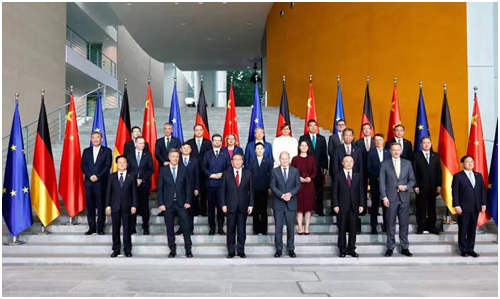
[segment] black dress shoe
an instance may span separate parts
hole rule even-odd
[[[193,256],[192,251],[189,250],[188,252],[187,250],[185,256],[188,258],[193,258]]]
[[[340,253],[339,256],[341,258],[345,258],[346,257],[346,253]]]
[[[417,234],[423,234],[423,230],[417,229],[416,235]]]
[[[134,228],[132,229],[131,230],[131,234],[137,234],[137,230]]]
[[[296,256],[295,252],[293,251],[295,250],[289,250],[289,254],[290,258],[295,258]]]
[[[150,235],[149,229],[144,229],[143,231],[143,235]]]
[[[268,233],[267,232],[263,232],[262,235],[268,235]]]
[[[359,256],[354,250],[347,253],[349,254],[349,255],[355,258],[359,257]]]
[[[468,253],[464,252],[462,252],[459,254],[463,257],[468,257],[469,256]]]
[[[215,229],[210,229],[209,234],[210,235],[215,235]]]
[[[126,251],[128,252],[125,252],[125,256],[128,257],[132,257],[132,253],[130,251]]]
[[[93,235],[91,234],[96,233],[96,230],[89,229],[88,231],[83,234],[88,235]]]
[[[246,254],[243,252],[241,252],[237,254],[240,258],[246,258]]]
[[[408,250],[410,249],[402,249],[401,254],[406,256],[409,257],[413,256],[413,254]]]
[[[476,258],[480,256],[479,254],[474,251],[472,251],[467,254],[471,256],[474,258]]]
[[[275,255],[273,256],[276,258],[278,258],[282,256],[282,252],[280,251],[276,251]]]
[[[179,229],[174,233],[177,235],[182,235],[183,233],[181,229]]]
[[[439,230],[435,229],[431,229],[430,231],[429,229],[429,233],[433,234],[438,235],[440,234]]]
[[[98,234],[100,235],[104,235],[105,234],[104,231],[99,231]]]
[[[377,235],[378,233],[376,227],[372,227],[371,232],[372,235]]]
[[[223,229],[219,229],[218,234],[221,235],[226,235],[226,234]]]
[[[176,256],[176,251],[175,250],[171,250],[168,256],[168,258],[175,258]]]
[[[326,215],[322,212],[318,213],[317,212],[317,216],[324,216]]]
[[[253,235],[258,235],[260,233],[256,232],[253,232]]]
[[[227,258],[230,259],[235,257],[235,253],[228,253]]]
[[[113,251],[113,253],[111,255],[112,259],[113,258],[117,257],[120,253],[120,251]]]
[[[389,249],[388,248],[385,254],[385,257],[391,257],[393,254],[393,250]]]

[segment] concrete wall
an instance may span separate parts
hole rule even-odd
[[[163,107],[164,99],[163,87],[164,71],[163,63],[157,61],[151,58],[135,41],[123,26],[118,26],[118,60],[117,64],[119,85],[119,89],[122,93],[124,89],[124,79],[128,78],[128,87],[129,103],[131,107],[143,107],[146,99],[148,77],[151,76],[151,84],[153,97],[153,101],[156,107]]]
[[[14,93],[20,93],[20,112],[22,124],[26,124],[38,118],[40,106],[40,91],[43,87],[46,91],[46,108],[48,113],[65,103],[65,51],[66,29],[66,3],[2,3],[2,30],[3,38],[2,42],[3,58],[2,72],[3,76],[2,111],[2,137],[10,133],[13,111],[15,106],[14,99]]]

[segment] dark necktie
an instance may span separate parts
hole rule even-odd
[[[123,188],[124,184],[124,178],[123,173],[120,173],[120,180],[119,178],[120,188],[124,189]]]
[[[426,153],[425,156],[428,164],[430,164],[430,162],[429,153]]]
[[[172,170],[172,172],[174,183],[176,182],[176,167],[173,167]]]
[[[218,158],[219,152],[220,151],[216,150],[215,153],[216,158]]]
[[[237,169],[236,174],[236,184],[238,188],[240,184],[239,176],[239,172]]]
[[[167,142],[166,147],[167,145],[167,150],[171,149],[170,148],[170,138],[167,138]]]
[[[352,181],[349,170],[347,173],[347,183],[349,188],[351,187],[351,183]]]
[[[188,166],[188,162],[187,158],[184,158],[184,166],[188,167],[186,166]]]
[[[287,169],[285,168],[283,168],[283,174],[285,183],[287,180]]]

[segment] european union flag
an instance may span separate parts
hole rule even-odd
[[[424,137],[430,137],[430,133],[429,128],[424,101],[422,90],[422,88],[420,88],[420,93],[419,97],[417,117],[416,121],[415,136],[414,143],[415,147],[415,151],[420,151],[422,150],[421,145],[421,139]]]
[[[334,133],[337,133],[336,122],[341,119],[345,120],[344,108],[343,107],[342,95],[341,91],[340,82],[338,78],[337,83],[337,98],[335,112],[335,120],[333,125],[334,129]]]
[[[488,202],[487,209],[489,213],[492,217],[496,225],[498,226],[498,119],[497,124],[495,135],[494,145],[492,153],[492,157],[490,163],[488,191]]]
[[[177,93],[176,83],[175,81],[171,102],[170,113],[169,117],[169,121],[172,125],[173,129],[173,136],[179,138],[182,144],[184,142],[183,137],[183,135],[181,119]]]
[[[262,112],[260,99],[259,94],[258,83],[255,84],[255,89],[253,107],[251,115],[250,127],[249,132],[248,139],[248,143],[249,143],[255,140],[254,131],[255,129],[260,127],[260,128],[264,129],[264,125]],[[265,138],[264,136],[264,140],[265,142]]]
[[[103,146],[107,146],[106,136],[105,132],[105,128],[102,109],[100,92],[98,89],[97,96],[97,102],[95,108],[94,118],[93,123],[92,132],[97,131],[101,133],[102,135],[102,139],[101,143]],[[90,146],[92,146],[92,142],[90,142]]]
[[[21,124],[18,108],[18,103],[16,103],[8,148],[3,189],[2,203],[3,203],[2,211],[4,220],[12,236],[17,236],[24,230],[28,228],[33,224],[29,185],[29,179],[26,164]]]

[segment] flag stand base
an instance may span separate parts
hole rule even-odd
[[[12,246],[23,245],[27,243],[17,238],[17,236],[13,236],[12,240],[8,241],[3,243],[3,245],[10,246]]]
[[[41,231],[37,233],[33,233],[36,235],[48,235],[53,233],[48,231],[47,231],[44,225],[42,223]]]
[[[77,225],[78,223],[75,221],[73,221],[74,217],[70,217],[69,220],[70,221],[66,223],[62,223],[62,225],[69,226],[73,225]]]

